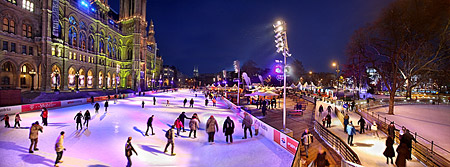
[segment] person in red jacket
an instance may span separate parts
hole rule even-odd
[[[180,134],[181,127],[182,128],[184,128],[184,126],[179,118],[178,117],[174,124],[177,130],[177,136],[181,135]]]
[[[47,108],[43,107],[45,108],[42,108],[42,113],[41,114],[43,125],[43,126],[47,126],[48,124],[47,120],[48,118],[48,112]]]
[[[10,128],[9,119],[9,117],[6,113],[5,116],[0,120],[5,120],[5,128]]]

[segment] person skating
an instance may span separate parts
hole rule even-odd
[[[319,112],[319,117],[321,117],[322,113],[324,110],[322,105],[321,104],[318,110]]]
[[[397,147],[396,152],[397,150],[397,156],[396,161],[395,163],[397,167],[406,167],[406,160],[408,152],[408,147],[406,143],[399,143],[401,144]]]
[[[184,108],[187,102],[187,99],[185,98],[183,102],[183,106]]]
[[[85,127],[88,128],[89,124],[89,119],[90,121],[91,117],[89,110],[86,110],[84,114],[84,120],[85,120],[83,124],[87,126]]]
[[[365,119],[361,116],[360,120],[358,121],[358,125],[360,125],[360,134],[364,133],[365,131],[365,127],[366,123]]]
[[[207,106],[209,101],[208,100],[206,97],[205,102],[205,106]]]
[[[10,128],[9,119],[9,117],[6,113],[5,115],[1,120],[3,121],[4,119],[5,123],[5,128]]]
[[[230,141],[230,143],[233,143],[233,139],[232,135],[234,132],[235,124],[234,126],[234,121],[229,118],[231,117],[227,116],[226,120],[224,121],[223,128],[223,133],[225,134],[226,138],[226,142]]]
[[[190,130],[189,134],[189,137],[191,137],[191,134],[194,133],[194,138],[196,138],[196,132],[199,127],[199,121],[197,117],[195,116],[197,115],[193,115],[192,118],[189,123]]]
[[[92,96],[90,97],[91,101],[91,104],[94,104],[94,97]]]
[[[217,100],[214,98],[213,100],[212,98],[213,106],[214,107],[216,107]]]
[[[393,164],[393,157],[395,157],[395,152],[393,147],[394,141],[390,136],[388,136],[385,143],[386,147],[385,152],[384,150],[383,154],[387,159],[386,164],[389,164],[389,159],[391,160],[391,164]]]
[[[145,106],[145,102],[143,100],[142,102],[142,108],[146,107]]]
[[[305,129],[304,133],[301,136],[302,143],[305,149],[306,156],[308,159],[308,149],[311,143],[312,145],[313,141],[313,137],[311,133],[310,133],[308,129]]]
[[[109,105],[108,99],[107,102],[106,100],[104,104],[105,112],[106,112]]]
[[[131,143],[132,137],[128,137],[127,144],[126,142],[125,149],[125,154],[127,158],[127,167],[131,167],[132,163],[131,158],[133,151],[136,155],[137,157],[138,155],[138,154],[135,150]]]
[[[16,128],[16,125],[19,129],[20,127],[20,121],[22,121],[20,117],[19,113],[16,113],[15,118],[15,123],[14,128]]]
[[[62,131],[60,133],[60,137],[59,135],[56,141],[55,148],[55,149],[57,156],[55,161],[55,165],[53,166],[57,167],[59,166],[58,163],[63,163],[63,161],[61,161],[63,155],[63,151],[66,151],[66,149],[63,145],[65,133],[66,132]]]
[[[153,105],[156,105],[156,97],[153,97]]]
[[[247,137],[247,130],[249,130],[250,136],[251,138],[252,136],[252,131],[251,126],[253,123],[253,121],[250,115],[246,112],[244,114],[244,118],[242,123],[242,127],[244,130],[244,137],[241,139],[246,139]]]
[[[177,136],[176,137],[180,136],[180,132],[181,128],[184,128],[184,126],[179,118],[178,117],[174,123],[175,126],[177,130]]]
[[[40,115],[42,118],[43,126],[47,126],[48,124],[47,120],[48,118],[48,112],[47,108],[43,107],[42,110],[41,115]]]
[[[152,124],[154,116],[153,114],[152,116],[148,118],[147,125],[147,129],[145,135],[146,136],[150,136],[148,134],[149,126],[151,128],[151,132],[153,132],[150,134],[155,135],[155,132],[154,134]]]
[[[174,134],[173,130],[175,126],[173,124],[170,129],[167,131],[166,132],[165,136],[167,139],[167,143],[164,150],[164,153],[168,152],[167,151],[168,146],[171,145],[171,154],[172,156],[177,155],[174,152]]]
[[[344,117],[344,123],[343,121],[344,125],[344,132],[348,132],[346,131],[347,129],[347,127],[349,123],[349,117],[347,113]]]
[[[192,119],[188,117],[185,115],[185,112],[183,112],[179,115],[178,119],[179,118],[183,126],[182,125],[183,131],[183,132],[187,132],[185,130],[184,124],[185,126],[185,119]]]
[[[357,134],[356,133],[355,128],[354,129],[353,125],[351,120],[347,127],[348,139],[348,144],[350,144],[350,146],[353,146],[353,135]]]
[[[166,101],[166,106],[170,106],[168,105],[170,104],[168,98]]]
[[[31,142],[29,149],[29,153],[33,153],[33,151],[38,151],[39,149],[37,148],[38,138],[38,132],[43,132],[43,127],[39,125],[39,123],[37,120],[35,123],[34,122],[30,128],[29,138]],[[34,148],[33,150],[32,149],[33,148]]]
[[[191,98],[190,102],[190,106],[189,107],[193,108],[194,102],[193,98]]]
[[[327,114],[326,119],[327,123],[326,121],[327,125],[326,126],[327,128],[331,127],[331,119],[332,119],[330,114]]]
[[[212,145],[214,142],[214,136],[216,131],[218,131],[218,125],[216,120],[212,114],[208,120],[207,119],[206,127],[206,131],[208,134],[208,143],[209,141]]]
[[[100,106],[98,102],[97,103],[96,102],[94,106],[95,112],[96,113],[98,113],[98,111],[100,108]]]
[[[78,131],[78,126],[80,125],[81,130],[82,128],[82,123],[83,115],[81,111],[79,111],[79,114],[78,112],[74,118],[75,121],[76,119],[77,129]]]

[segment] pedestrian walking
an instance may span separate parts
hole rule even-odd
[[[408,152],[408,147],[406,143],[399,143],[401,144],[397,147],[396,152],[397,150],[397,156],[396,161],[395,163],[397,167],[406,167],[406,160]]]
[[[327,114],[326,118],[327,124],[326,128],[327,126],[327,128],[331,127],[331,119],[332,119],[330,114]]]
[[[185,112],[183,112],[179,115],[178,119],[179,118],[182,124],[183,132],[187,132],[185,130],[184,124],[185,126],[185,119],[193,119],[188,117],[185,115]]]
[[[147,125],[147,129],[145,135],[146,136],[150,136],[148,134],[149,126],[151,128],[151,132],[153,132],[150,134],[155,135],[155,132],[154,134],[152,124],[154,116],[153,114],[152,116],[148,118]]]
[[[214,136],[216,131],[218,131],[218,125],[216,120],[212,114],[208,120],[207,119],[206,127],[206,131],[208,134],[208,143],[209,141],[211,145],[212,144],[214,143]]]
[[[247,139],[247,130],[249,130],[250,136],[251,138],[252,136],[252,131],[251,126],[253,123],[253,121],[250,115],[246,112],[244,112],[244,118],[242,123],[242,127],[244,130],[244,137],[241,139]]]
[[[174,152],[174,132],[173,134],[174,125],[172,125],[170,129],[167,131],[166,132],[165,136],[167,139],[167,143],[165,147],[164,153],[168,152],[167,151],[168,146],[171,145],[171,154],[172,156],[177,155]]]
[[[212,98],[213,106],[214,107],[216,107],[217,100],[214,98],[213,100]]]
[[[153,97],[153,105],[156,105],[156,97]]]
[[[184,108],[187,102],[187,99],[185,98],[183,102],[183,106]]]
[[[360,125],[360,134],[364,133],[365,131],[365,127],[366,123],[365,119],[361,116],[360,120],[358,121],[358,125]]]
[[[125,149],[125,154],[127,158],[127,167],[131,167],[132,163],[131,158],[133,151],[136,155],[137,157],[138,155],[138,154],[135,150],[131,143],[132,137],[128,137],[127,144],[126,142]]]
[[[109,105],[108,103],[108,99],[107,102],[106,100],[104,104],[105,112],[106,112]]]
[[[205,102],[205,106],[209,105],[208,104],[208,99],[206,97]]]
[[[146,107],[145,106],[145,102],[143,100],[142,102],[142,108]]]
[[[33,153],[33,151],[38,151],[39,149],[37,148],[38,138],[38,132],[43,132],[43,127],[39,125],[39,123],[37,120],[35,123],[34,122],[30,128],[29,138],[31,142],[29,149],[29,153]],[[34,148],[33,150],[32,149],[33,148]]]
[[[76,119],[77,129],[78,131],[78,127],[79,125],[81,130],[82,128],[82,123],[83,115],[81,111],[79,111],[79,114],[78,112],[74,118],[75,121]]]
[[[193,108],[194,102],[193,98],[191,98],[190,102],[190,106],[188,107]]]
[[[376,123],[376,121],[373,121],[371,128],[372,132],[373,130],[373,135],[375,138],[375,134],[378,138],[380,138],[378,132],[378,128],[376,127],[378,127]]]
[[[98,113],[98,111],[100,108],[100,107],[99,103],[95,103],[94,107],[95,111],[95,113]]]
[[[262,113],[264,117],[266,114],[267,106],[266,101],[261,102],[263,103],[262,106]]]
[[[192,115],[192,118],[189,123],[190,130],[189,135],[190,138],[191,136],[191,134],[194,133],[194,138],[196,138],[196,132],[199,127],[199,121],[197,117],[196,116],[195,114],[193,117]]]
[[[16,113],[15,118],[15,123],[14,127],[15,129],[17,125],[19,129],[20,127],[20,121],[22,121],[20,117],[19,113]]]
[[[4,119],[5,123],[5,128],[10,128],[9,119],[9,117],[6,113],[5,115],[1,120],[3,121]]]
[[[55,149],[57,156],[55,161],[55,165],[53,166],[57,167],[59,166],[58,163],[63,163],[62,159],[61,161],[63,155],[63,151],[66,151],[66,149],[63,145],[65,133],[66,132],[62,131],[60,133],[60,137],[59,135],[56,141],[55,148]]]
[[[386,144],[385,142],[386,147],[385,152],[384,150],[383,154],[387,159],[386,164],[389,164],[389,159],[391,160],[391,164],[393,164],[393,157],[395,157],[395,152],[393,147],[394,141],[389,135],[386,140]]]
[[[224,120],[223,128],[223,132],[226,137],[226,142],[230,141],[230,143],[233,143],[233,139],[232,135],[234,132],[235,125],[233,120],[228,116],[227,117],[225,121]]]
[[[326,158],[326,152],[321,148],[323,147],[319,147],[319,151],[317,155],[315,161],[314,159],[315,167],[325,167],[330,165],[328,160]]]
[[[355,128],[354,129],[353,125],[351,120],[347,127],[348,139],[348,144],[350,144],[350,146],[353,146],[353,135],[357,134],[356,133]]]
[[[89,119],[90,121],[91,117],[89,110],[86,110],[84,114],[84,123],[82,124],[86,125],[86,128],[88,128],[89,124]]]
[[[391,122],[388,126],[388,136],[392,137],[395,142],[395,131],[399,131],[400,130],[396,129],[394,122]]]
[[[176,136],[177,138],[180,134],[181,127],[182,128],[184,128],[184,126],[180,120],[178,117],[174,123],[175,126],[177,130],[177,136]]]
[[[354,100],[353,100],[351,104],[351,109],[352,111],[355,110],[355,104],[356,104]]]
[[[40,115],[42,118],[43,126],[47,126],[48,124],[47,120],[48,118],[48,112],[47,108],[43,107],[42,110],[41,115]]]
[[[349,117],[347,113],[344,117],[344,132],[348,132],[345,130],[347,130],[347,126],[349,123]]]
[[[272,108],[276,108],[276,99],[274,98],[273,97],[272,101],[271,105],[272,103]]]
[[[322,105],[320,105],[319,108],[319,117],[321,117],[323,110],[324,110]]]
[[[330,104],[327,108],[328,114],[330,114],[331,116],[332,108]]]
[[[310,143],[311,145],[313,141],[313,137],[312,135],[309,131],[308,129],[305,129],[304,133],[301,136],[302,143],[305,149],[306,156],[308,159],[308,149],[310,145]]]
[[[402,142],[406,144],[408,148],[408,150],[406,158],[408,160],[412,160],[411,154],[412,148],[412,141],[416,142],[416,140],[412,135],[409,130],[405,128],[405,132],[400,140],[400,143],[402,143]]]

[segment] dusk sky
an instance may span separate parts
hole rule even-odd
[[[154,21],[158,46],[165,65],[174,65],[185,74],[192,75],[193,67],[198,66],[200,73],[206,73],[219,72],[224,69],[232,70],[234,60],[239,60],[242,64],[248,60],[253,59],[260,67],[267,68],[277,59],[282,59],[282,54],[276,54],[274,34],[272,24],[280,18],[287,22],[288,43],[291,55],[303,62],[306,71],[311,70],[315,72],[332,72],[333,70],[330,65],[333,60],[337,60],[341,64],[346,63],[345,50],[349,39],[355,30],[375,20],[392,0],[347,0],[343,1],[329,0],[202,0],[147,0],[147,19]],[[112,8],[119,12],[119,0],[110,0],[109,2]]]

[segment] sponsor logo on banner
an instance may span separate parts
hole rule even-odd
[[[288,137],[287,140],[287,148],[286,148],[290,153],[295,154],[299,143],[295,140],[292,139]]]
[[[3,107],[5,108],[0,108],[0,112],[10,112],[11,110],[11,108],[9,107]]]
[[[68,101],[67,104],[76,104],[84,102],[81,100],[76,100],[74,101]]]
[[[57,102],[53,102],[41,103],[33,104],[23,105],[22,108],[22,112],[32,111],[35,110],[39,110],[45,107],[48,108],[61,107],[61,102],[59,101],[55,101]]]
[[[280,133],[280,141],[281,139],[280,145],[284,147],[282,148],[287,148],[287,137],[284,133]]]
[[[287,138],[285,134],[284,133],[280,133],[280,132],[274,129],[274,141],[280,145],[284,148],[286,148],[287,144]]]

